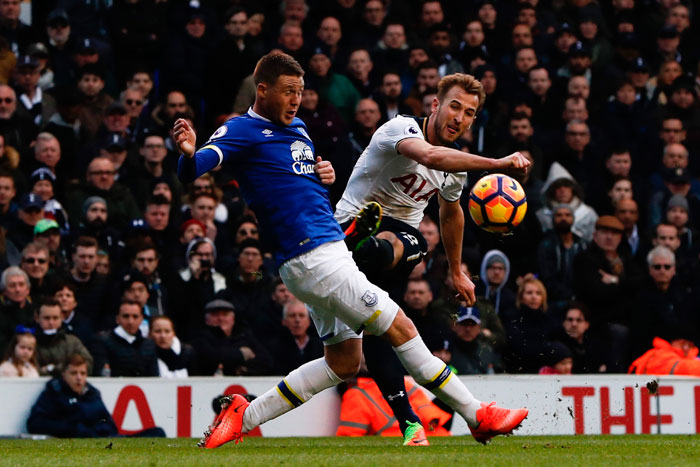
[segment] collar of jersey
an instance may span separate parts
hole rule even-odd
[[[253,111],[252,106],[248,109],[247,115],[248,114],[250,117],[262,120],[269,123],[273,123],[268,119],[260,115]]]

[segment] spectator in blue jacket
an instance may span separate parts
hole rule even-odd
[[[110,414],[107,410],[101,398],[100,392],[93,386],[87,382],[88,362],[84,357],[78,354],[73,354],[59,377],[50,380],[32,408],[27,424],[29,433],[46,434],[57,437],[103,437],[118,436],[117,428]]]
[[[64,438],[70,438],[113,437],[118,436],[118,431],[111,415],[103,403],[99,390],[87,382],[88,363],[84,357],[78,354],[74,354],[70,358],[60,376],[50,380],[32,408],[27,423],[29,433],[44,434]],[[144,437],[165,437],[162,429],[158,427],[153,427],[135,434]]]

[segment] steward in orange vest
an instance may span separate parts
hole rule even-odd
[[[358,377],[356,385],[349,388],[342,396],[340,416],[340,423],[336,433],[337,436],[363,436],[370,435],[393,436],[402,436],[398,423],[391,410],[373,379],[364,377]],[[450,419],[451,415],[437,407],[412,380],[405,379],[410,404],[420,418],[425,431],[428,436],[451,436],[450,432],[442,426]]]
[[[700,361],[698,358],[698,348],[690,341],[683,339],[679,339],[675,340],[670,343],[656,336],[653,341],[653,348],[645,353],[631,364],[628,373],[641,374],[664,375],[685,375],[700,376]]]

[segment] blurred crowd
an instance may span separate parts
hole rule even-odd
[[[242,199],[233,172],[217,170],[183,186],[176,177],[178,154],[170,134],[174,120],[185,117],[197,130],[200,145],[224,120],[247,111],[255,97],[252,69],[263,54],[277,48],[295,57],[307,71],[299,116],[306,124],[317,154],[333,163],[338,178],[328,195],[335,206],[357,159],[378,127],[398,114],[428,115],[440,78],[455,71],[473,74],[484,84],[486,104],[461,142],[464,151],[496,158],[519,150],[534,163],[521,180],[529,200],[525,221],[509,236],[481,232],[468,218],[464,234],[464,268],[472,274],[480,300],[469,309],[455,300],[440,239],[436,201],[419,227],[430,249],[404,289],[390,291],[414,321],[430,348],[460,374],[622,372],[658,338],[687,349],[700,341],[700,155],[699,31],[693,3],[674,0],[473,0],[287,0],[89,0],[46,0],[31,2],[31,26],[19,20],[20,0],[0,1],[0,349],[3,353],[0,376],[56,375],[74,355],[82,355],[92,376],[281,375],[324,353],[305,306],[291,295],[279,278],[255,216]],[[465,194],[481,175],[472,173]]]

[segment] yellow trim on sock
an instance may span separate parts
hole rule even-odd
[[[279,388],[280,387],[276,387],[276,389],[280,397],[288,403],[291,405],[289,406],[295,407],[295,406],[282,392]]]
[[[449,376],[437,387],[440,389],[442,389],[447,383],[451,378],[453,374],[452,371]]]
[[[296,396],[302,404],[306,401],[295,392],[286,381],[286,379],[283,379],[283,382],[290,392]]]
[[[440,371],[431,378],[428,382],[428,384],[434,382],[444,371],[447,366],[446,364]]]

